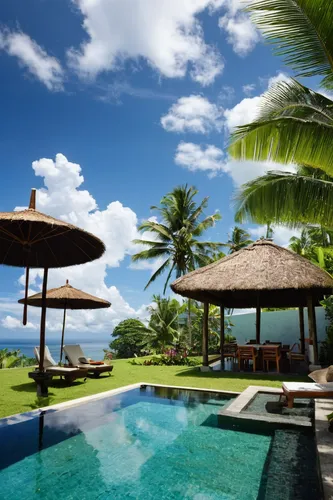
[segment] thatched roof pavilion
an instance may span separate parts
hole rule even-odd
[[[208,304],[210,303],[229,308],[257,308],[257,341],[260,342],[260,307],[309,307],[310,336],[316,344],[316,338],[314,308],[324,296],[332,293],[333,285],[333,280],[330,275],[303,257],[268,240],[260,240],[245,248],[209,265],[196,270],[174,281],[171,286],[172,290],[176,293]],[[315,346],[315,357],[317,357],[317,345]]]

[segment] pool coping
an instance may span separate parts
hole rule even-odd
[[[262,422],[305,427],[311,427],[312,423],[310,421],[300,420],[296,418],[287,418],[275,415],[261,415],[257,413],[242,413],[245,408],[251,403],[258,393],[262,392],[282,395],[282,390],[278,388],[274,388],[263,386],[248,386],[227,408],[223,409],[219,412],[219,416],[224,417],[236,418],[243,420],[262,421]]]
[[[333,500],[333,434],[328,431],[328,424],[327,415],[333,411],[333,403],[332,399],[317,399],[315,402],[315,433],[319,465],[320,475],[322,482],[323,492],[325,500]]]
[[[227,396],[238,396],[242,393],[233,391],[212,389],[212,388],[189,387],[185,386],[175,386],[171,385],[146,382],[139,382],[136,383],[87,396],[44,407],[37,408],[27,412],[12,415],[0,418],[0,427],[7,425],[13,425],[37,417],[42,413],[45,414],[55,411],[59,411],[93,401],[105,398],[126,392],[130,390],[146,386],[153,387],[163,387],[173,389],[199,391],[229,395]]]

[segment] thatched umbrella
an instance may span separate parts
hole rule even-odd
[[[26,275],[25,300],[27,296],[29,276],[29,268],[44,268],[44,273],[42,291],[42,306],[40,332],[40,358],[39,369],[41,374],[38,380],[41,384],[37,387],[45,394],[47,390],[43,384],[45,337],[46,307],[46,296],[48,272],[49,268],[65,267],[92,261],[102,256],[105,250],[103,242],[93,235],[75,226],[49,216],[35,210],[36,198],[36,190],[32,189],[29,208],[25,210],[13,212],[0,212],[0,264],[27,268]],[[25,303],[23,323],[27,322],[26,305]],[[36,381],[38,376],[36,373]]]
[[[66,279],[66,284],[58,288],[54,288],[47,291],[46,296],[46,307],[54,309],[63,309],[63,319],[61,343],[60,358],[60,364],[62,360],[64,337],[67,309],[74,310],[109,308],[111,303],[103,299],[94,296],[73,287],[69,283]],[[37,293],[25,299],[21,299],[17,301],[23,305],[26,301],[29,306],[42,307],[42,293]]]
[[[211,264],[196,270],[176,280],[171,286],[172,290],[180,295],[206,303],[210,303],[229,308],[250,308],[255,307],[257,311],[256,327],[257,331],[257,341],[260,341],[260,307],[308,307],[309,317],[310,338],[314,340],[315,357],[317,358],[316,328],[314,314],[314,308],[324,296],[332,293],[333,281],[330,275],[303,257],[268,240],[260,240],[245,248]]]

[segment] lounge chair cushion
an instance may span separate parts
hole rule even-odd
[[[78,358],[79,362],[84,364],[88,364],[90,363],[89,359],[84,356],[82,356]]]
[[[329,368],[328,366],[326,377],[327,382],[333,382],[333,366],[332,364]]]
[[[333,382],[333,364],[329,367],[324,369],[316,370],[309,374],[309,378],[310,378],[315,381],[315,382],[324,384],[328,382]]]
[[[315,383],[293,382],[283,382],[283,389],[287,392],[323,392],[332,391],[332,396],[333,394],[333,382],[320,384],[322,383]]]

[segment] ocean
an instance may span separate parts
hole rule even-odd
[[[80,344],[85,356],[90,357],[96,360],[101,360],[104,358],[104,354],[103,349],[108,349],[108,344],[107,340],[103,341],[87,342],[80,342],[77,340],[67,341],[66,340],[65,344]],[[10,340],[6,340],[0,339],[0,350],[6,348],[10,350],[20,349],[21,354],[24,354],[29,357],[34,357],[34,348],[38,343],[25,339]],[[47,343],[52,356],[57,363],[60,357],[60,342],[50,340]]]

